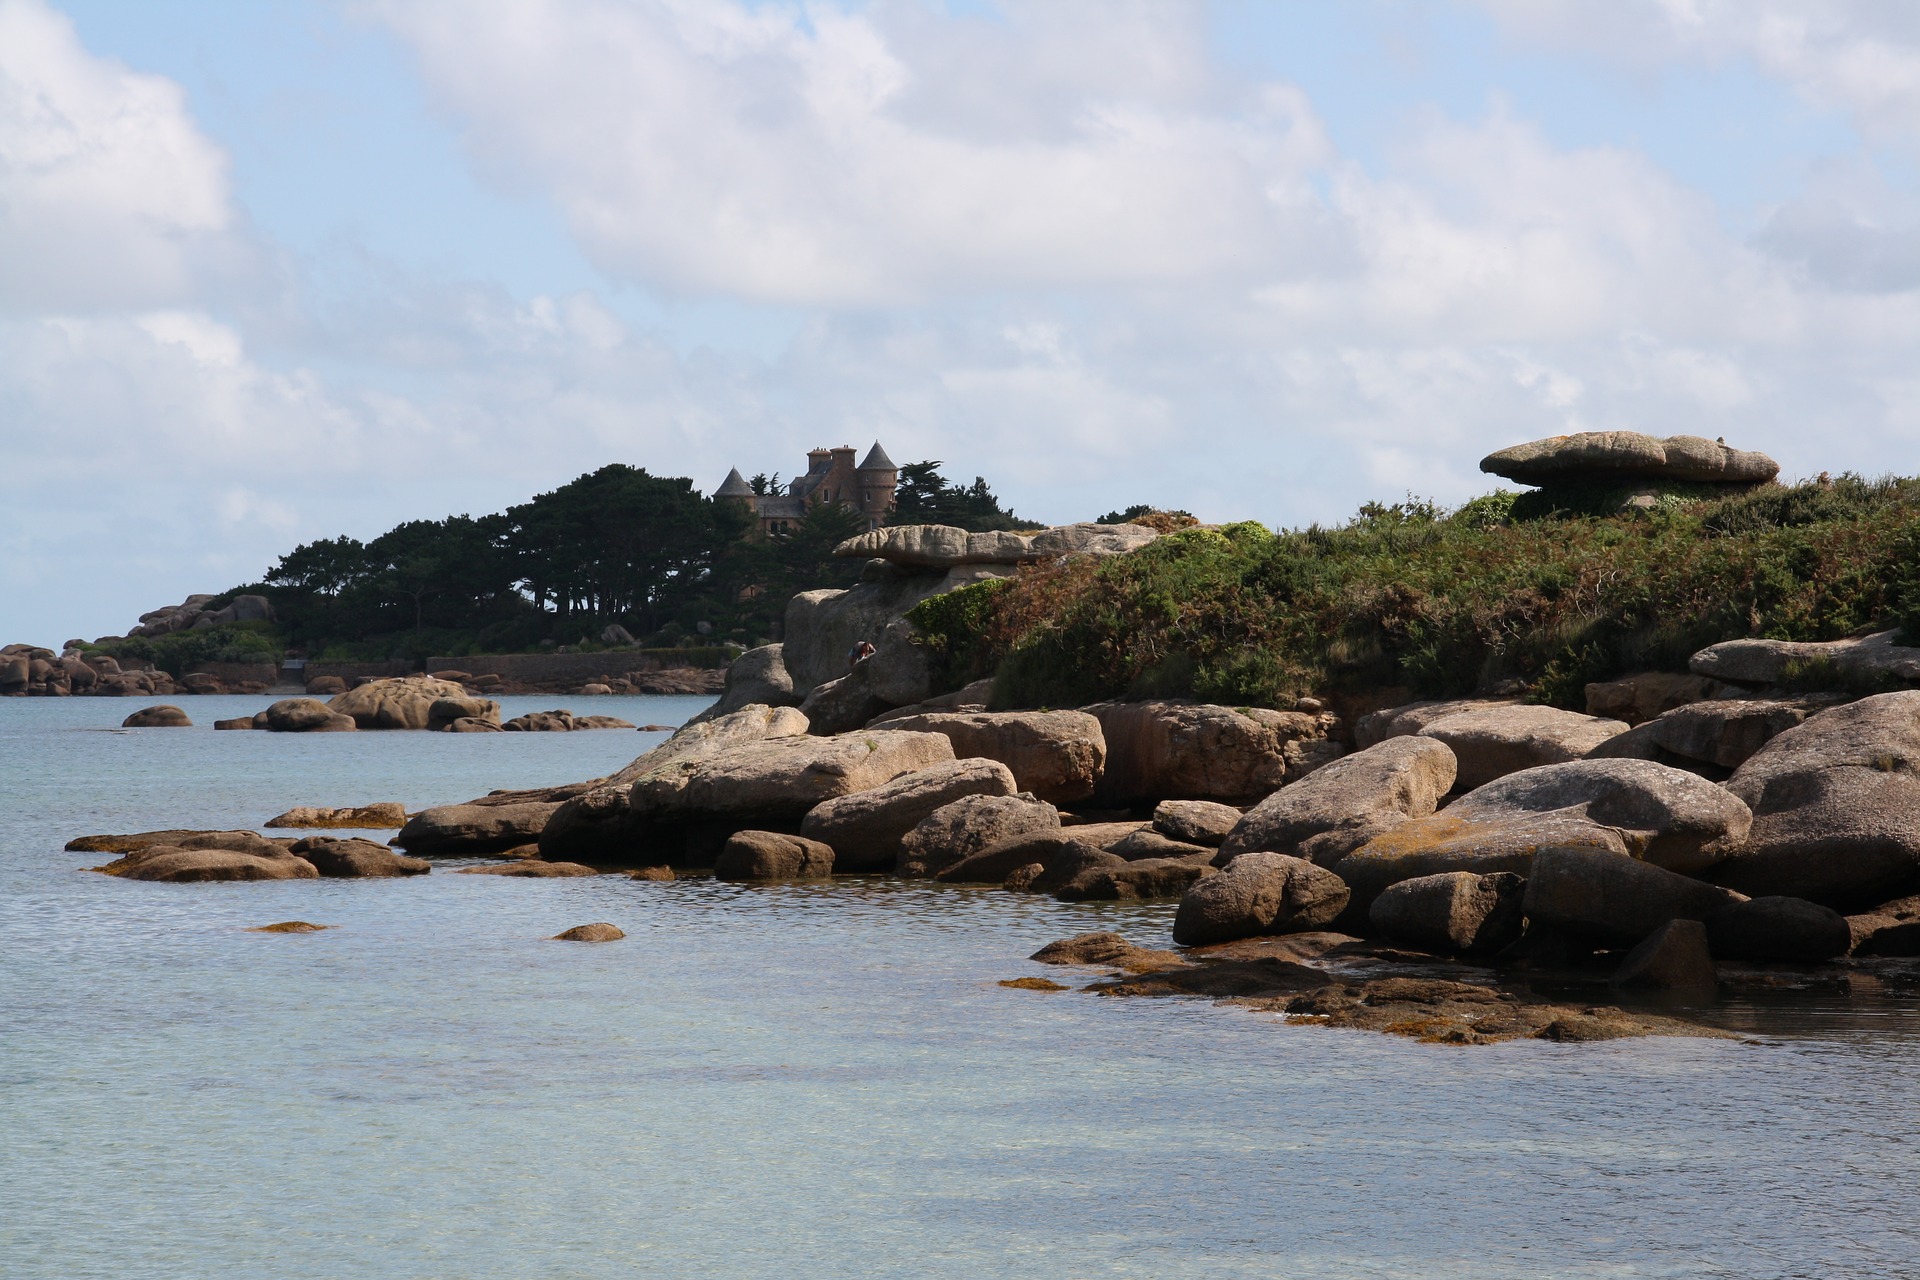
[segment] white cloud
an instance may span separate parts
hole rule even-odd
[[[932,19],[917,5],[881,5],[868,12],[609,0],[518,0],[489,7],[486,22],[457,0],[374,4],[373,9],[414,46],[435,93],[468,124],[478,163],[503,181],[530,182],[553,194],[584,249],[607,271],[669,289],[813,305],[881,305],[991,289],[1182,282],[1224,277],[1289,261],[1314,238],[1315,207],[1303,177],[1329,150],[1305,98],[1281,86],[1232,86],[1208,66],[1190,14],[1179,8],[1064,3],[1016,8],[1007,24]]]
[[[1679,58],[1717,60],[1745,59],[1818,106],[1849,112],[1868,132],[1884,139],[1920,142],[1920,8],[1906,0],[1605,0],[1476,0],[1512,31],[1527,39],[1602,55],[1647,68]]]
[[[0,0],[0,245],[0,312],[159,305],[188,299],[201,264],[228,251],[222,240],[233,224],[225,154],[197,129],[178,84],[91,55],[81,46],[70,21],[39,0]]]

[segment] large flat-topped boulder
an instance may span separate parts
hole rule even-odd
[[[1897,644],[1898,630],[1889,630],[1863,637],[1824,642],[1800,642],[1765,639],[1740,639],[1715,644],[1694,654],[1688,664],[1693,673],[1739,684],[1758,685],[1780,684],[1790,677],[1803,681],[1826,674],[1843,679],[1890,679],[1920,683],[1920,648]]]
[[[1008,532],[970,532],[956,527],[939,525],[912,525],[880,528],[847,540],[834,549],[838,557],[879,558],[900,566],[939,571],[965,565],[1015,565],[1075,554],[1110,556],[1137,550],[1159,536],[1156,530],[1140,525],[1075,524],[1027,534]]]
[[[1509,447],[1489,455],[1480,463],[1480,470],[1525,484],[1538,485],[1592,479],[1659,479],[1689,482],[1754,484],[1772,480],[1779,471],[1778,463],[1763,453],[1733,449],[1715,440],[1685,435],[1661,438],[1630,431],[1603,431],[1551,437]]]

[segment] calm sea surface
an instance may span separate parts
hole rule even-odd
[[[414,807],[610,772],[661,734],[289,735],[113,728],[140,700],[0,701],[0,1274],[9,1277],[1136,1277],[1884,1277],[1920,1275],[1920,1020],[1898,1005],[1857,1011],[1818,1002],[1726,1011],[1760,1042],[1657,1040],[1463,1049],[1282,1023],[1201,1002],[1129,1001],[1001,989],[996,980],[1047,971],[1022,959],[1045,941],[1099,927],[1164,945],[1171,907],[1125,908],[876,880],[775,887],[432,875],[401,880],[155,886],[80,872],[106,858],[60,851],[74,834],[178,826],[254,826],[287,806],[397,800]],[[699,699],[606,698],[570,704],[643,722],[679,723]],[[598,947],[544,941],[566,926],[616,922],[628,940]],[[265,705],[258,697],[181,699],[199,725]],[[247,927],[298,918],[341,927],[307,936],[249,934]],[[509,716],[566,700],[505,699]]]

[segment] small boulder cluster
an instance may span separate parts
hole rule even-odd
[[[325,878],[388,878],[426,874],[432,870],[429,862],[399,854],[387,847],[365,839],[312,836],[295,839],[271,839],[250,831],[170,831],[85,837],[67,843],[68,851],[117,853],[121,856],[92,870],[124,879],[174,883],[214,881],[302,880]]]

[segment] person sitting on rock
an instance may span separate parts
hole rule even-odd
[[[855,644],[850,651],[848,657],[848,666],[850,671],[863,661],[875,654],[875,648],[873,644],[863,640]]]

